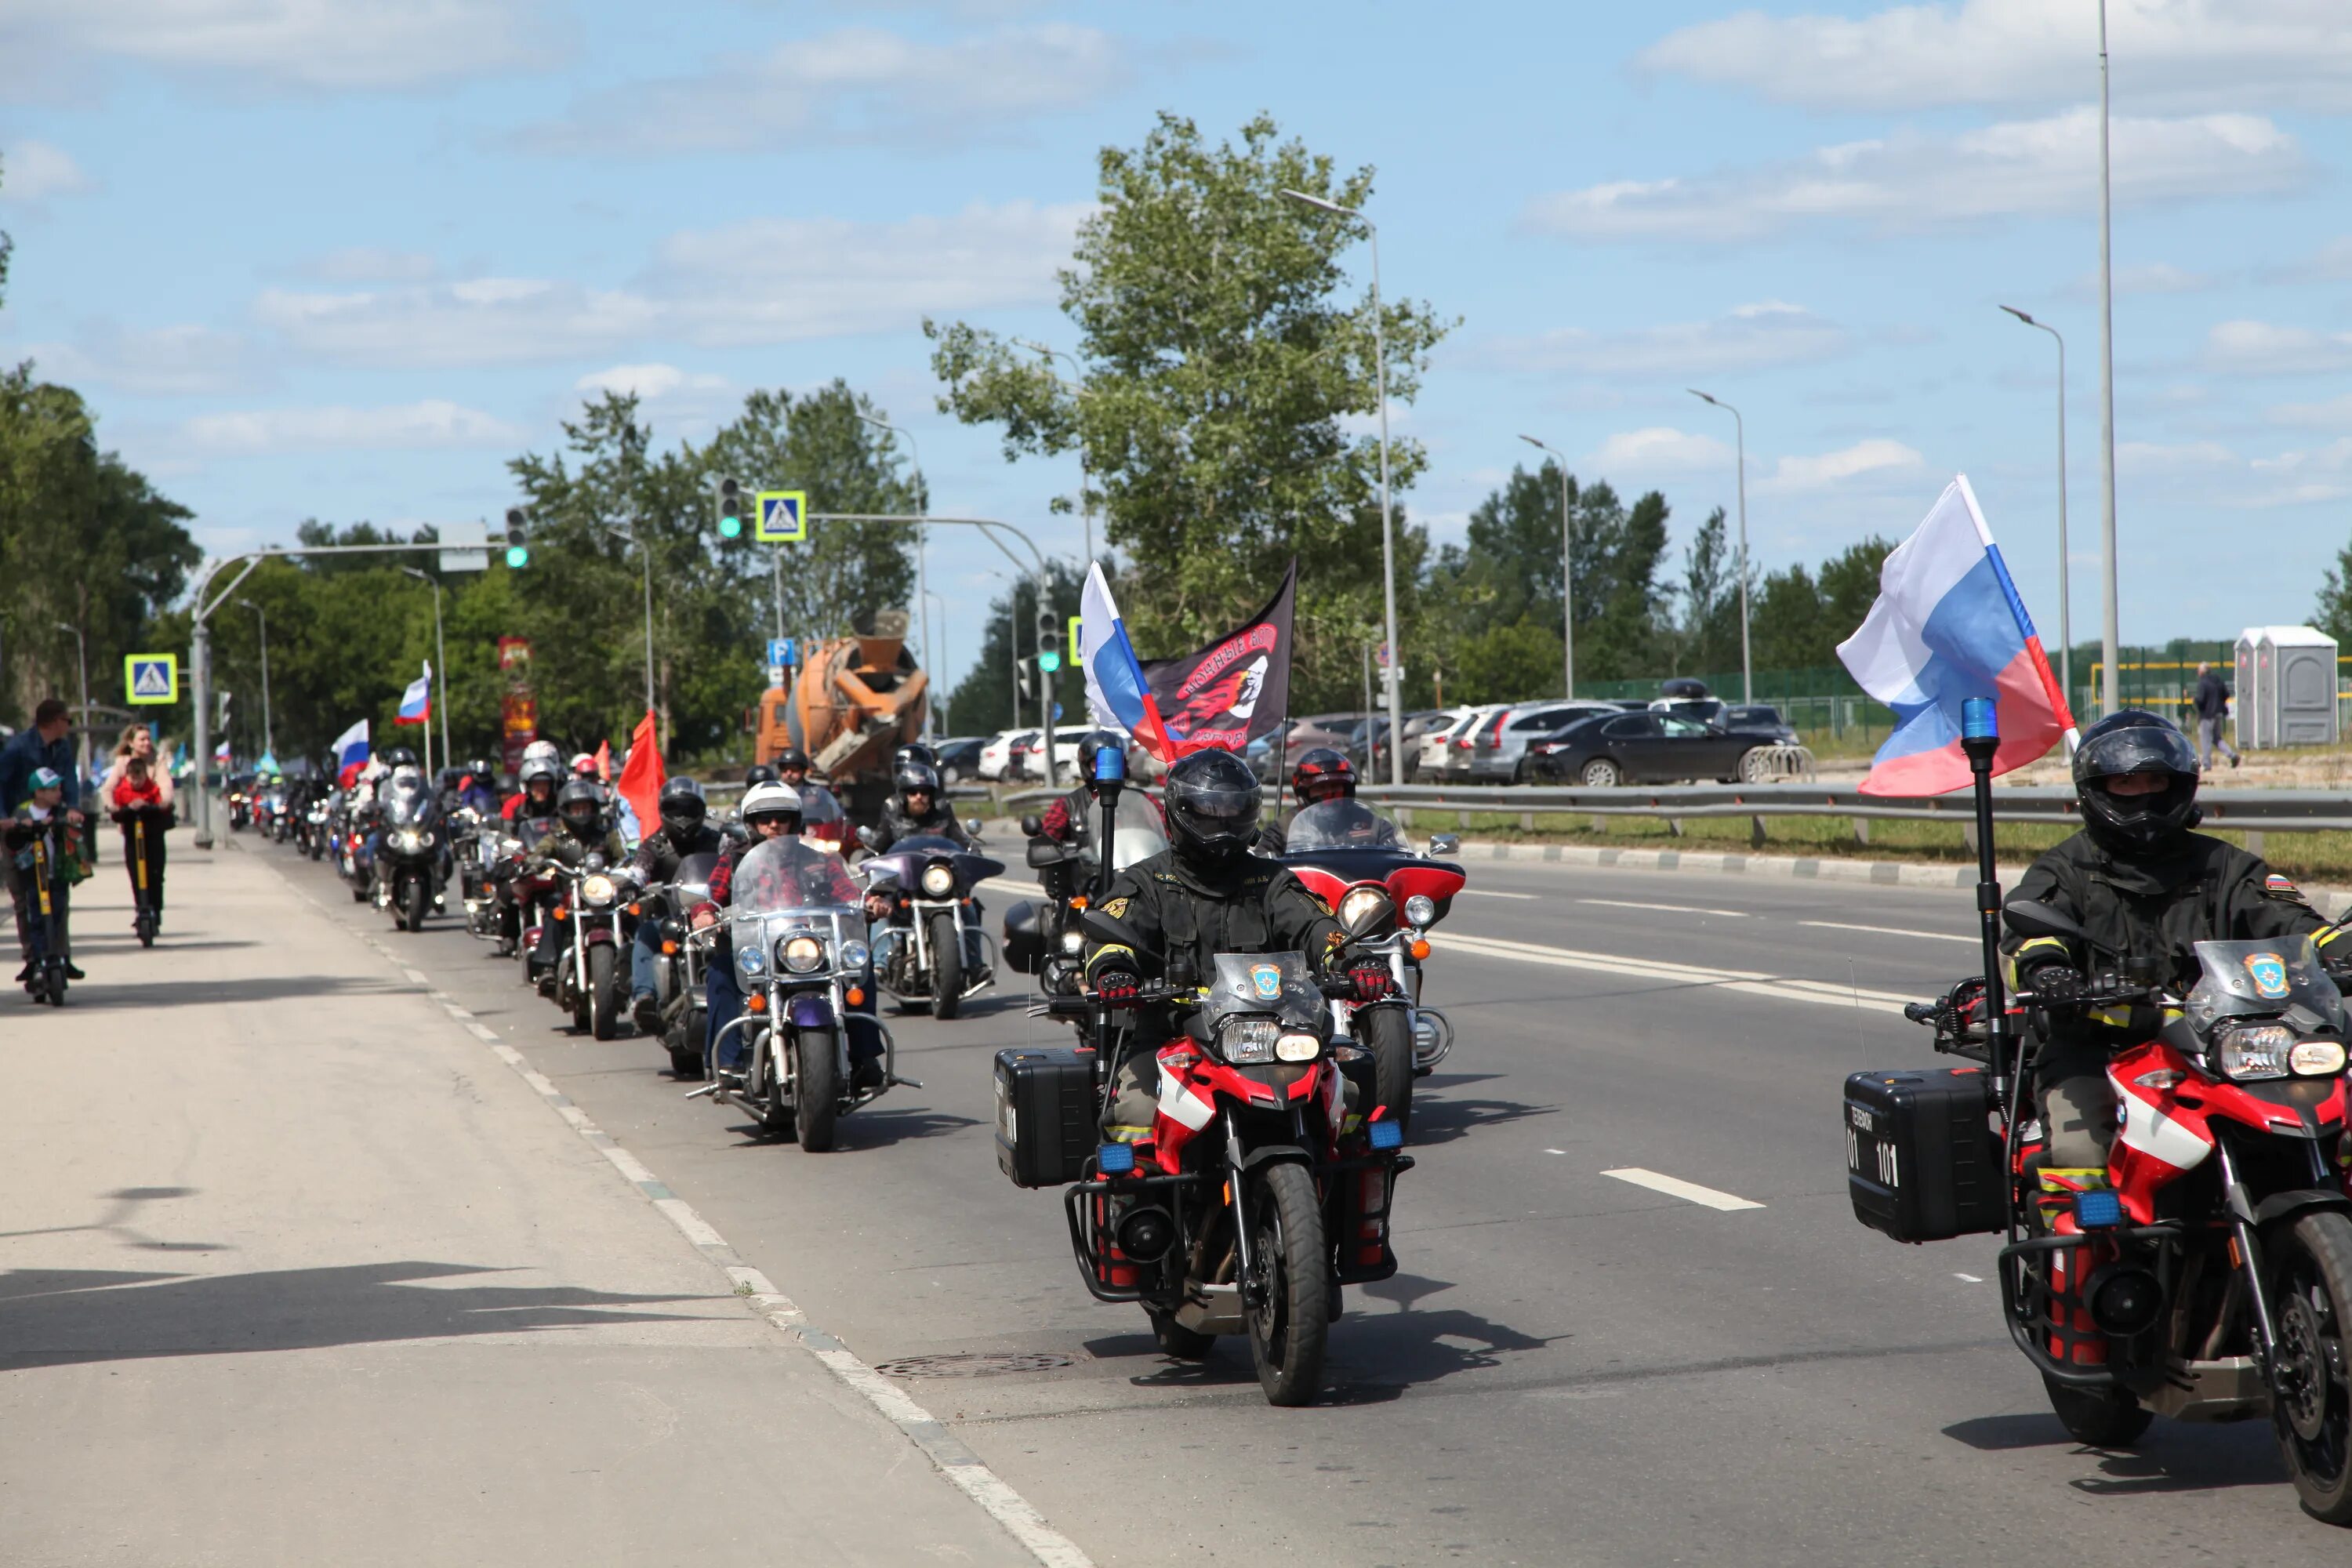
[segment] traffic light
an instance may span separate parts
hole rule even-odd
[[[1057,617],[1050,611],[1039,611],[1037,626],[1039,652],[1037,661],[1039,669],[1048,675],[1059,671],[1062,660],[1062,635],[1056,624]]]
[[[1034,700],[1034,689],[1030,668],[1026,665],[1017,665],[1016,669],[1016,681],[1019,699],[1024,702]]]
[[[726,478],[719,485],[718,530],[722,538],[730,540],[739,538],[743,531],[744,506],[742,487],[737,479]]]
[[[506,511],[506,563],[509,569],[520,569],[528,564],[529,552],[526,536],[528,518],[524,509],[514,507]]]

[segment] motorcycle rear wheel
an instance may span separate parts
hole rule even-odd
[[[931,1009],[934,1018],[942,1021],[954,1019],[960,1006],[964,984],[961,935],[958,921],[952,912],[941,911],[931,915],[929,931],[931,963]]]
[[[2275,1238],[2270,1248],[2282,1391],[2273,1419],[2282,1452],[2304,1510],[2328,1524],[2352,1524],[2352,1387],[2341,1361],[2326,1353],[2329,1341],[2340,1346],[2352,1323],[2352,1220],[2338,1212],[2305,1213]]]
[[[1415,1079],[1412,1031],[1403,1008],[1392,1006],[1376,1006],[1359,1014],[1359,1043],[1370,1052],[1374,1060],[1376,1102],[1387,1108],[1387,1117],[1409,1135]],[[1368,1121],[1374,1108],[1367,1105],[1360,1111]]]
[[[2154,1418],[2127,1390],[2072,1387],[2044,1375],[2045,1387],[2053,1410],[2071,1437],[2087,1447],[2107,1448],[2130,1447],[2139,1439]]]
[[[618,1031],[618,1000],[615,984],[615,952],[612,947],[600,945],[589,949],[586,992],[590,1013],[591,1033],[595,1039],[607,1040],[616,1037]]]
[[[1328,1247],[1313,1179],[1304,1165],[1279,1163],[1262,1169],[1250,1183],[1251,1270],[1247,1288],[1249,1340],[1262,1390],[1271,1405],[1294,1407],[1310,1405],[1319,1392],[1328,1330]]]
[[[826,1152],[834,1148],[840,1089],[838,1041],[829,1029],[794,1032],[791,1047],[795,1071],[794,1098],[798,1142],[803,1152]]]

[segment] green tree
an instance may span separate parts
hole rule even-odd
[[[1789,669],[1836,665],[1836,646],[1860,627],[1877,595],[1880,569],[1894,547],[1890,542],[1872,534],[1822,563],[1817,575],[1801,563],[1765,575],[1751,605],[1751,643],[1756,668]]]
[[[1035,691],[1036,598],[1034,579],[1024,574],[1009,592],[997,595],[992,602],[977,661],[948,698],[948,708],[957,733],[982,734],[1038,723],[1038,710],[1034,694],[1014,714],[1014,667],[1016,647]],[[1047,561],[1047,602],[1066,638],[1067,618],[1078,613],[1084,581],[1076,569],[1059,560]],[[1065,708],[1063,723],[1083,722],[1086,712],[1083,676],[1074,667],[1066,648],[1064,670],[1054,678],[1054,692]]]
[[[2336,639],[2340,647],[2352,647],[2352,544],[2338,551],[2334,567],[2323,571],[2323,583],[2317,595],[2311,625]],[[2078,659],[2077,669],[2086,667]]]
[[[968,423],[1002,426],[1005,455],[1079,453],[1109,542],[1128,561],[1118,584],[1122,614],[1145,650],[1173,654],[1195,647],[1261,605],[1293,554],[1301,560],[1293,707],[1326,689],[1352,689],[1361,641],[1379,636],[1381,574],[1378,438],[1349,421],[1378,411],[1370,300],[1342,300],[1341,256],[1360,237],[1356,226],[1282,197],[1286,187],[1359,208],[1372,193],[1369,167],[1344,177],[1263,114],[1244,125],[1236,143],[1207,144],[1192,121],[1165,112],[1139,148],[1105,148],[1098,159],[1098,211],[1082,226],[1073,265],[1061,272],[1062,309],[1076,330],[1080,383],[1073,387],[1017,343],[964,324],[927,323],[945,411]],[[1391,399],[1412,400],[1431,349],[1449,328],[1426,305],[1407,301],[1382,305]],[[1422,548],[1400,521],[1397,568],[1402,616],[1412,624],[1412,589]],[[1409,438],[1391,444],[1391,489],[1407,489],[1424,467],[1424,452]]]

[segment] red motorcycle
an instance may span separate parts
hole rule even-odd
[[[1218,954],[1206,987],[1181,968],[1116,1004],[1093,994],[1096,1043],[1076,1049],[1001,1051],[995,1069],[1000,1166],[1021,1186],[1061,1185],[1074,1252],[1087,1289],[1098,1300],[1143,1305],[1163,1353],[1188,1361],[1207,1357],[1217,1334],[1246,1332],[1264,1395],[1276,1405],[1307,1405],[1319,1392],[1328,1330],[1342,1310],[1341,1287],[1389,1279],[1398,1265],[1390,1246],[1389,1212],[1396,1175],[1412,1167],[1400,1126],[1375,1106],[1366,1119],[1348,1110],[1370,1099],[1370,1058],[1331,1037],[1327,997],[1345,982],[1317,982],[1301,953]],[[1156,1048],[1134,1035],[1131,1008],[1172,1009],[1182,1021],[1177,1037],[1156,1047],[1160,1089],[1148,1140],[1095,1144],[1112,1091],[1111,1069],[1123,1049]],[[1150,974],[1164,966],[1125,923],[1089,909],[1080,919],[1092,936],[1129,945]],[[1391,911],[1360,910],[1360,931]]]
[[[1369,1052],[1376,1069],[1375,1104],[1409,1133],[1414,1079],[1428,1075],[1453,1048],[1454,1029],[1442,1011],[1423,1005],[1423,964],[1432,951],[1424,932],[1445,916],[1466,879],[1459,865],[1420,857],[1402,840],[1393,823],[1350,797],[1312,804],[1292,818],[1281,860],[1348,925],[1351,912],[1377,903],[1403,916],[1400,925],[1391,917],[1354,942],[1357,949],[1386,957],[1398,990],[1391,999],[1363,1005],[1333,1001],[1335,1030]],[[1441,834],[1432,847],[1449,853],[1456,842]]]
[[[2197,942],[2192,961],[2170,976],[2107,953],[2120,967],[2092,976],[2089,1007],[2130,1010],[2147,1037],[2114,1057],[2108,1070],[2119,1107],[2107,1188],[2078,1191],[2069,1203],[2043,1193],[2044,1139],[2033,1114],[2032,1071],[2021,1067],[2005,1098],[1995,1089],[1980,979],[1906,1012],[1937,1027],[1937,1049],[1978,1058],[1985,1068],[1855,1074],[1847,1086],[1849,1183],[1858,1217],[1906,1241],[2005,1230],[1999,1277],[2012,1339],[2042,1374],[2054,1412],[2076,1440],[2101,1447],[2130,1445],[2158,1415],[2201,1422],[2269,1417],[2303,1508],[2326,1522],[2352,1524],[2352,1196],[2347,1196],[2347,1017],[2344,999],[2306,936],[2282,941]],[[2042,904],[2019,900],[2001,911],[2011,931],[2100,950],[2072,920]],[[2030,992],[2012,999],[2026,1016],[2040,1010]]]

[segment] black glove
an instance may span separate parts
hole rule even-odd
[[[2088,1000],[2091,991],[2089,981],[2077,971],[2063,964],[2046,964],[2032,972],[2025,987],[2034,997],[2035,1005],[2045,1007],[2063,1007],[2080,1005]]]
[[[1130,1001],[1136,996],[1139,987],[1139,977],[1131,970],[1113,964],[1099,971],[1095,977],[1095,988],[1103,1001],[1113,1003]]]

